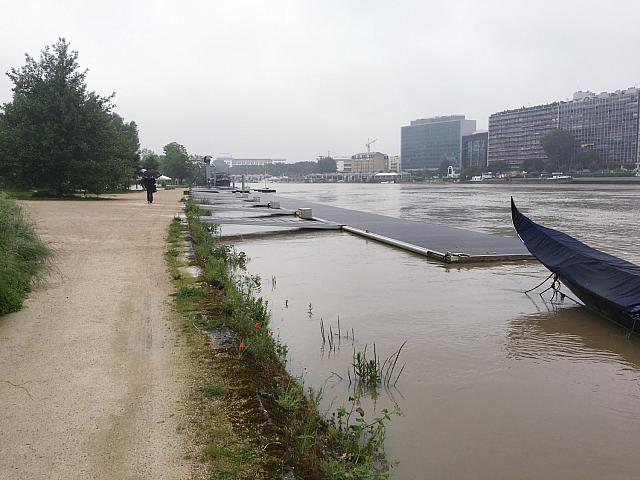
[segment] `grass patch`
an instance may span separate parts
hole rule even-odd
[[[229,383],[228,370],[215,355],[210,345],[208,337],[203,334],[203,312],[211,287],[197,279],[181,275],[180,269],[189,265],[181,251],[187,232],[179,219],[174,219],[169,226],[165,259],[176,290],[173,295],[178,313],[178,327],[190,353],[193,365],[190,391],[187,401],[187,411],[190,418],[188,427],[197,450],[194,457],[206,465],[208,479],[245,479],[278,478],[267,473],[277,471],[273,461],[264,455],[256,455],[260,448],[272,440],[266,440],[248,424],[244,415],[247,406],[235,399],[229,399],[233,386]]]
[[[192,340],[199,364],[199,387],[193,396],[202,443],[202,458],[211,466],[210,478],[282,478],[291,467],[299,479],[378,479],[389,478],[384,469],[383,445],[388,412],[368,422],[356,399],[350,398],[348,407],[342,407],[328,419],[319,413],[321,393],[308,389],[306,393],[302,381],[291,377],[285,369],[286,346],[273,337],[268,327],[270,321],[267,305],[259,295],[261,287],[260,278],[246,273],[246,255],[217,240],[215,227],[199,222],[200,208],[192,201],[187,201],[185,207],[189,229],[185,232],[177,219],[172,223],[168,235],[169,246],[166,257],[176,288],[176,305],[186,318],[184,329]],[[184,234],[189,235],[194,244],[196,259],[203,271],[202,278],[197,280],[182,278],[178,271],[184,263],[183,257],[177,253]],[[237,344],[223,352],[212,349],[206,331],[222,327],[230,328],[237,336]]]
[[[202,394],[207,397],[211,397],[220,396],[226,395],[228,393],[228,389],[226,385],[218,383],[213,384],[207,384],[201,388]]]
[[[53,251],[41,241],[36,232],[34,227],[25,214],[22,208],[4,194],[0,193],[0,315],[19,310],[22,306],[24,300],[30,291],[35,278],[49,267]]]

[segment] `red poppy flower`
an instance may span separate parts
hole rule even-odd
[[[241,341],[239,347],[240,350],[244,350],[246,347],[245,343],[243,342],[245,341]]]
[[[261,327],[261,324],[258,322],[255,323],[255,328],[258,329],[262,328]]]

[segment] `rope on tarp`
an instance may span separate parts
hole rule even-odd
[[[567,298],[572,301],[578,305],[584,305],[574,298],[560,290],[562,285],[559,279],[558,275],[552,272],[547,278],[540,283],[534,287],[530,289],[523,292],[523,293],[527,294],[536,289],[542,286],[547,283],[549,279],[552,279],[551,285],[538,294],[542,297],[547,291],[552,290],[553,294],[551,300],[551,304],[561,303]]]
[[[540,283],[534,287],[530,289],[523,292],[523,293],[527,294],[543,285],[544,284],[555,274],[553,273],[552,273],[547,277]]]
[[[633,333],[635,332],[635,328],[637,323],[640,319],[640,315],[632,315],[632,316],[634,320],[631,330],[628,332],[627,337],[628,338],[630,338]]]

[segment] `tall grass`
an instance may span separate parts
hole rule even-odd
[[[31,288],[34,278],[48,266],[52,253],[51,249],[40,240],[32,224],[18,205],[6,195],[0,192],[0,315],[19,310]]]
[[[216,234],[216,227],[203,224],[199,219],[199,207],[192,199],[185,203],[186,216],[197,259],[203,270],[202,279],[207,287],[205,302],[207,314],[195,322],[203,330],[225,326],[234,331],[240,343],[228,361],[241,360],[234,365],[234,375],[255,383],[254,388],[246,384],[227,389],[230,393],[248,391],[270,402],[270,418],[278,432],[278,440],[270,443],[281,445],[284,457],[302,469],[300,478],[342,480],[371,480],[388,478],[383,449],[386,424],[391,418],[386,410],[371,421],[365,421],[364,411],[357,406],[358,398],[349,397],[350,408],[341,408],[329,419],[320,413],[321,390],[316,392],[310,389],[306,396],[302,382],[288,375],[284,366],[288,347],[272,336],[268,328],[270,317],[267,303],[259,296],[261,285],[260,278],[246,272],[247,259],[245,254],[221,243]],[[310,303],[307,314],[312,318],[314,309]],[[330,327],[329,334],[332,343],[334,334]],[[241,402],[247,403],[247,398],[241,398]],[[175,229],[180,228],[175,221]]]

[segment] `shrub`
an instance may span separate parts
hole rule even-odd
[[[5,195],[0,192],[0,315],[19,310],[31,288],[33,279],[48,266],[52,251],[39,238],[33,226],[25,215],[22,209]]]

